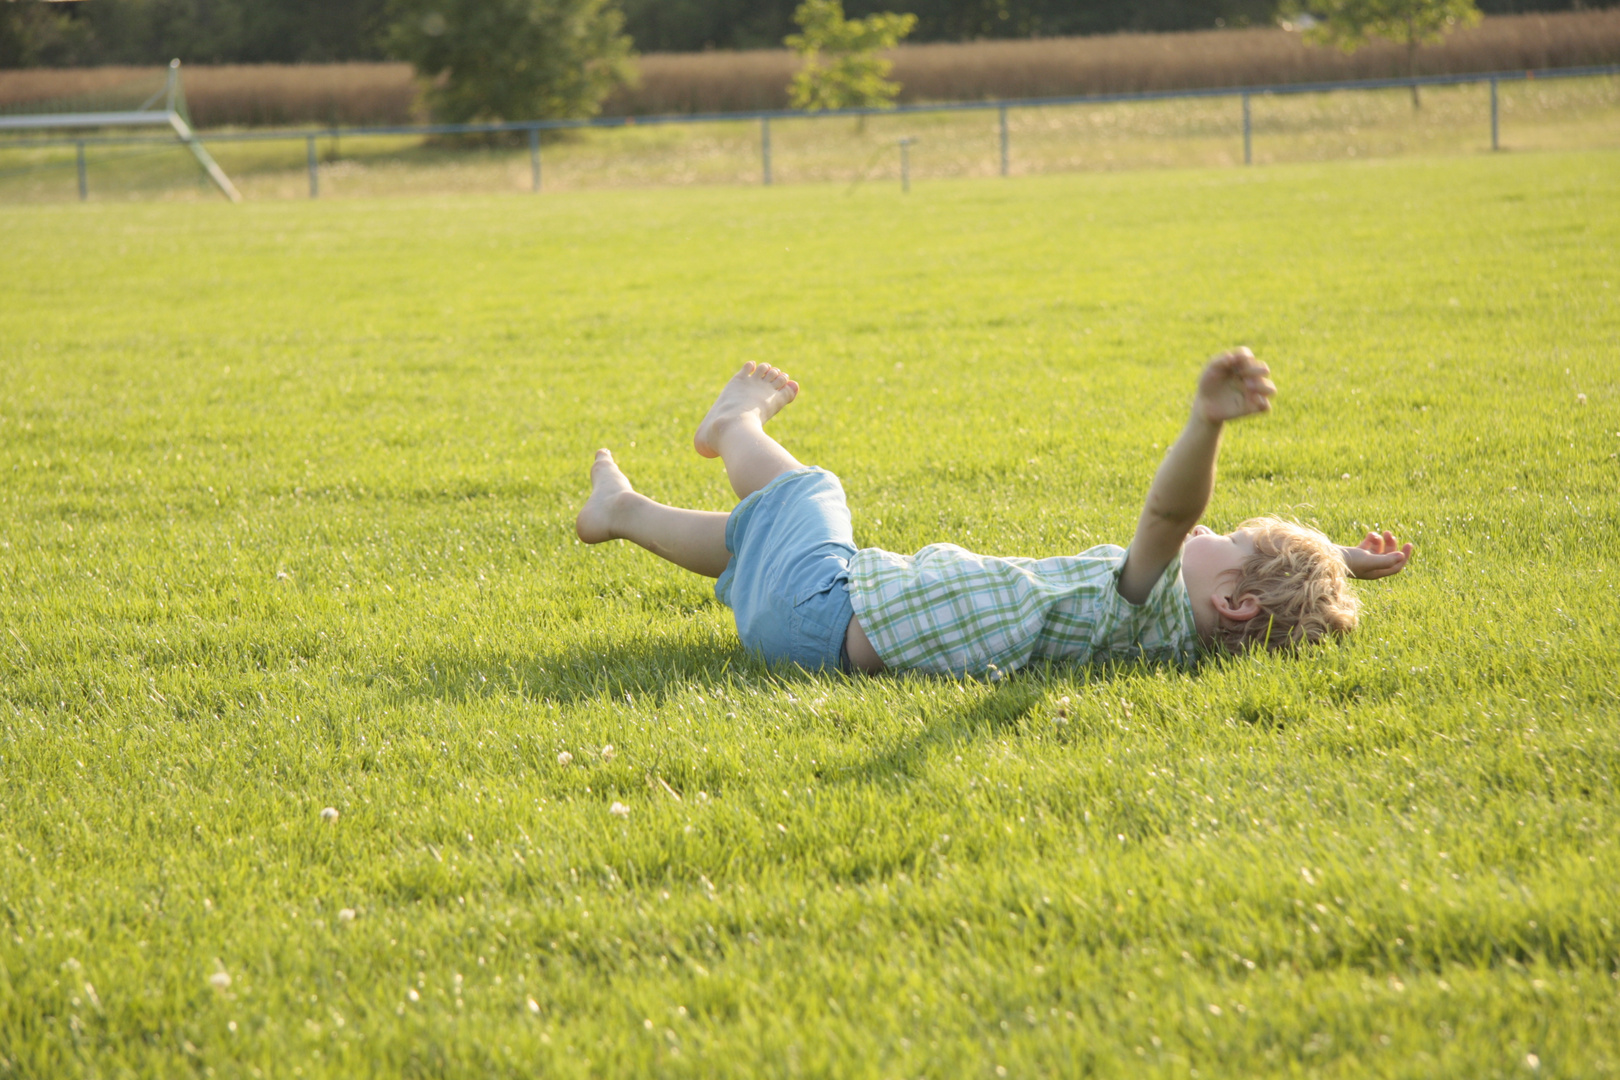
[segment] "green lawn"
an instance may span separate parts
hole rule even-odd
[[[1620,1073],[1620,594],[1620,157],[1553,154],[933,182],[912,189],[818,185],[320,202],[0,207],[0,816],[0,1077],[103,1076],[1601,1076]],[[1364,626],[1351,641],[1298,656],[1214,660],[1198,671],[1051,669],[990,685],[900,677],[848,680],[769,670],[745,655],[706,583],[623,544],[586,548],[571,535],[591,450],[608,444],[643,491],[690,506],[728,508],[721,469],[691,453],[690,432],[721,380],[747,358],[787,366],[805,390],[774,427],[789,448],[845,477],[860,542],[901,550],[947,539],[991,553],[1043,555],[1127,539],[1153,468],[1181,421],[1201,359],[1236,342],[1254,346],[1281,386],[1275,412],[1230,431],[1210,524],[1277,510],[1349,537],[1375,524],[1419,545],[1408,573],[1364,586]]]

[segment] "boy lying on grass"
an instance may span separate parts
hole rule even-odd
[[[1385,577],[1402,571],[1413,551],[1389,533],[1370,533],[1356,547],[1340,547],[1316,530],[1272,517],[1253,519],[1226,536],[1198,524],[1211,494],[1223,423],[1269,409],[1275,390],[1267,367],[1242,348],[1215,357],[1200,375],[1191,417],[1155,475],[1129,548],[1101,544],[1078,555],[1034,559],[978,556],[952,544],[931,544],[911,557],[855,546],[843,489],[833,473],[803,465],[764,431],[764,424],[797,396],[798,385],[776,367],[748,363],[725,385],[694,436],[697,453],[721,459],[740,502],[730,514],[664,506],[636,492],[606,449],[598,450],[591,472],[591,494],[577,517],[576,533],[588,545],[624,538],[690,571],[716,578],[715,595],[733,609],[742,644],[771,661],[790,661],[808,670],[881,671],[889,669],[997,677],[1036,661],[1100,662],[1115,660],[1192,663],[1200,647],[1236,651],[1256,642],[1278,649],[1350,631],[1356,624],[1358,604],[1345,579]]]

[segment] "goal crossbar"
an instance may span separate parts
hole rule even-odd
[[[178,108],[180,62],[174,59],[169,66],[167,84],[138,110],[108,111],[0,116],[0,130],[87,129],[146,126],[168,127],[192,154],[220,192],[232,202],[242,202],[241,194],[196,136]],[[161,99],[164,107],[161,111],[153,108]]]

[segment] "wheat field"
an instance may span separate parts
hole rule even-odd
[[[902,102],[965,101],[1391,77],[1405,74],[1404,49],[1375,43],[1353,54],[1305,44],[1297,34],[1270,28],[953,44],[902,45],[891,53]],[[400,124],[426,120],[409,66],[397,63],[355,63],[334,65],[187,66],[183,81],[193,121],[202,128],[299,124],[331,125]],[[797,65],[793,53],[782,50],[643,55],[636,61],[637,83],[610,96],[603,106],[607,116],[786,109],[786,86]],[[1492,17],[1418,53],[1420,75],[1585,66],[1620,62],[1620,9]],[[106,91],[136,81],[154,82],[155,69],[109,67],[92,69],[0,71],[0,109],[26,102]]]

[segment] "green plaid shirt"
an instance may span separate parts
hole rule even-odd
[[[1142,605],[1133,605],[1119,595],[1116,585],[1126,552],[1116,545],[1100,545],[1077,555],[1041,559],[985,557],[950,544],[934,544],[909,557],[874,549],[859,550],[850,562],[848,587],[856,616],[886,667],[962,677],[998,670],[1007,674],[1034,661],[1047,660],[1079,663],[1138,660],[1190,664],[1197,656],[1198,637],[1178,553]]]

